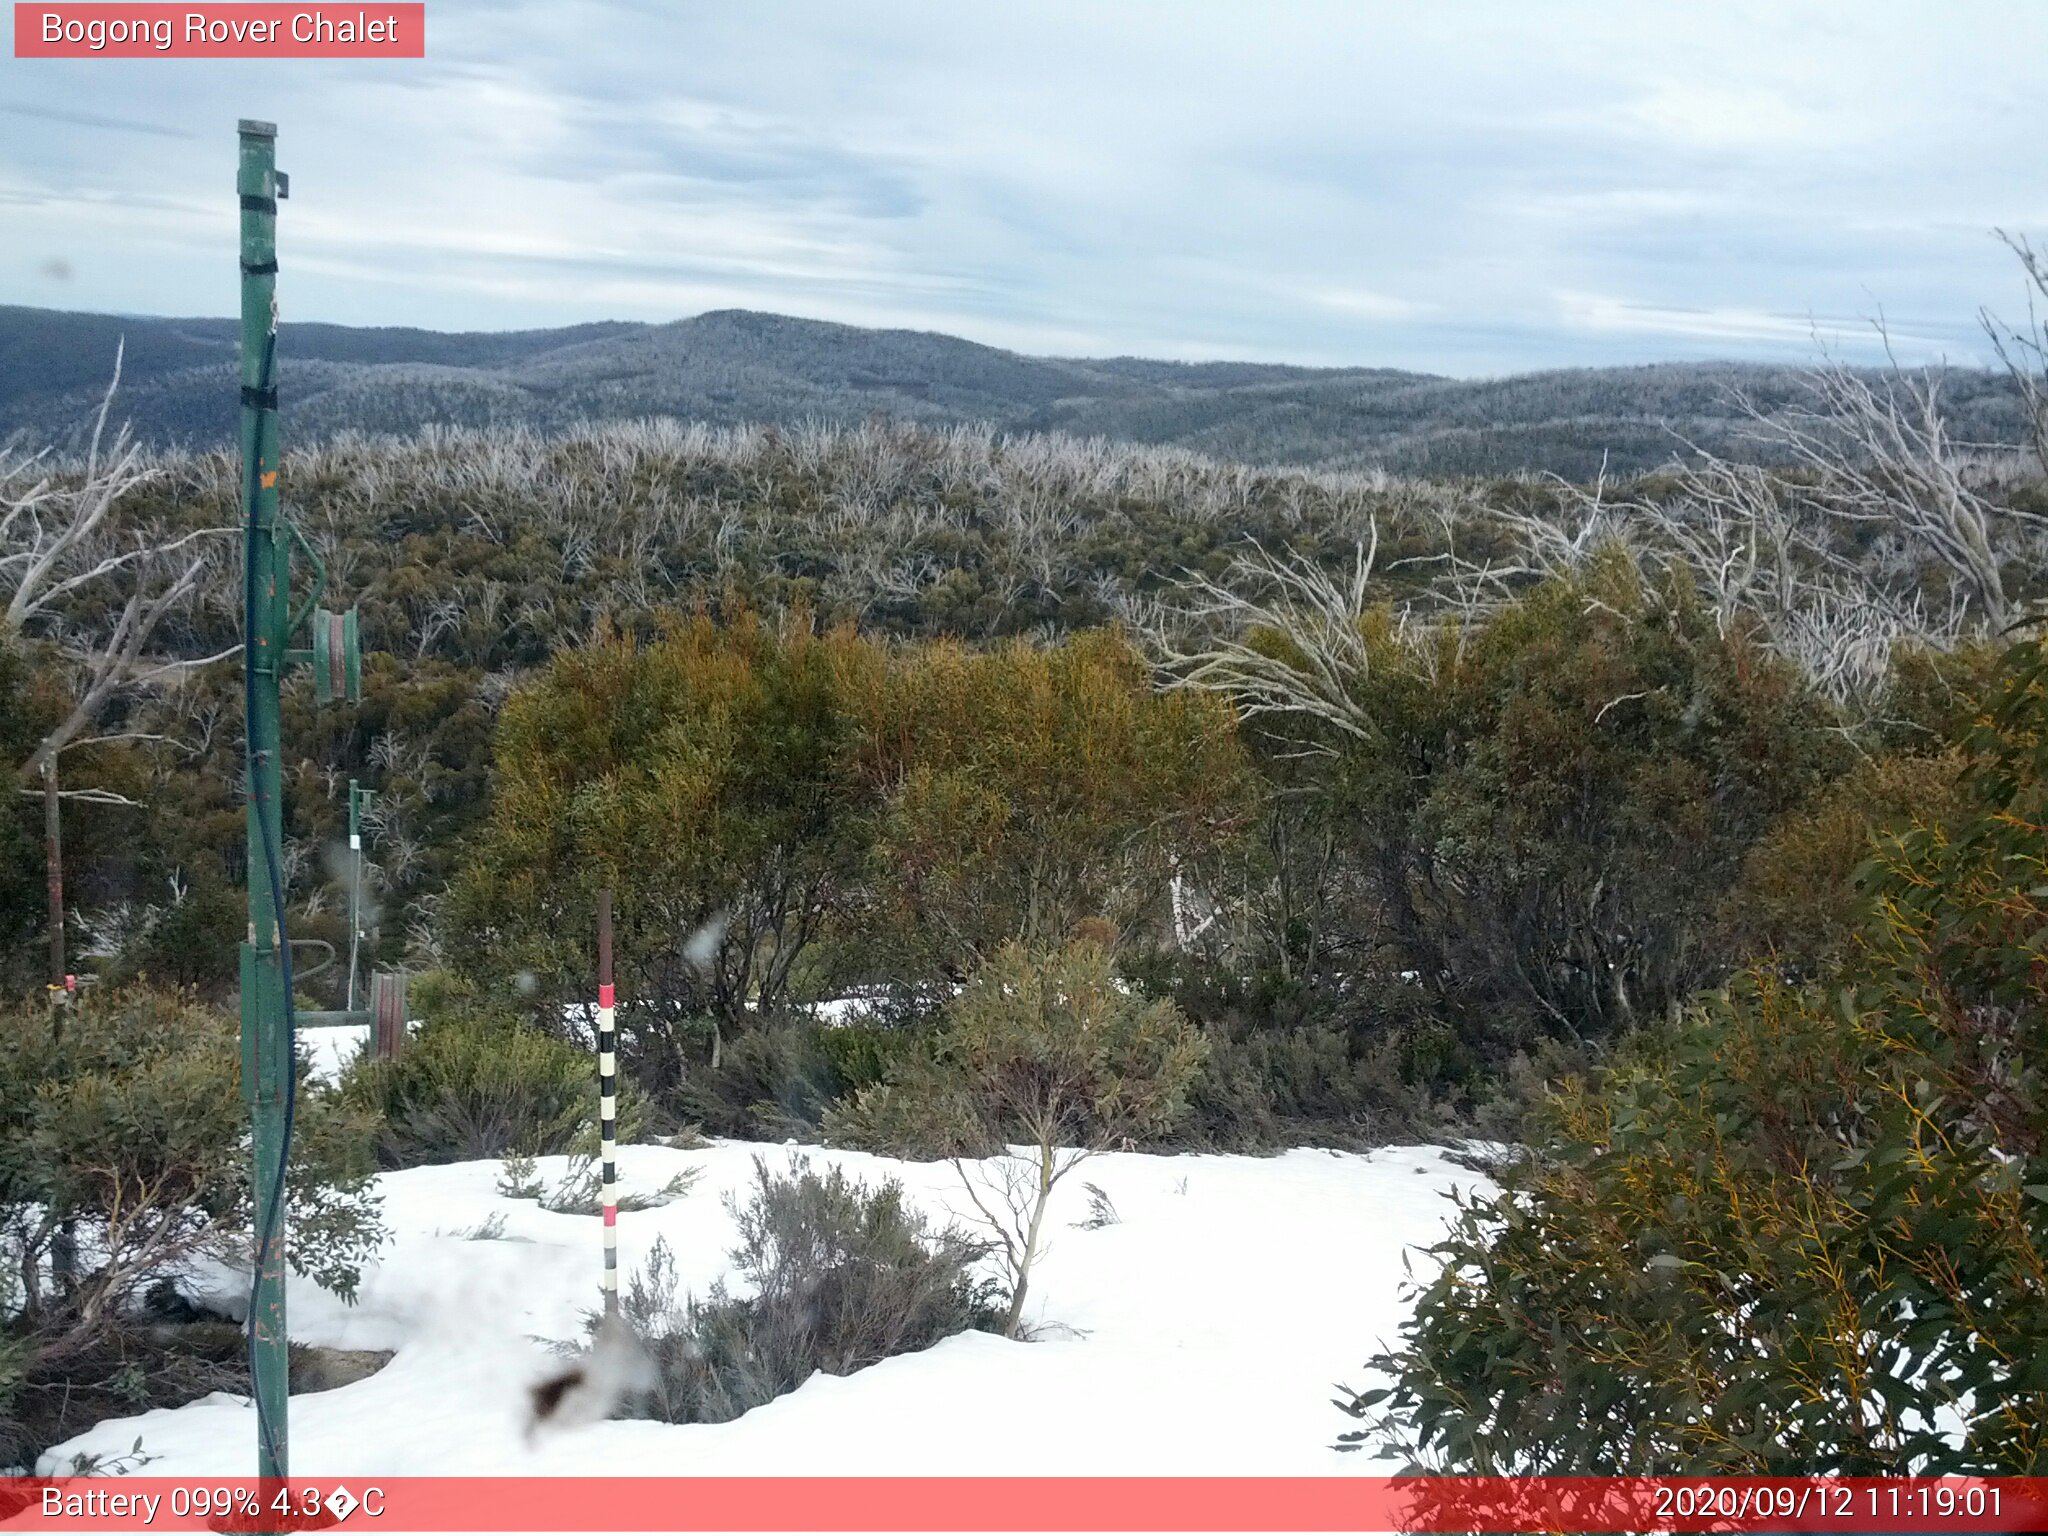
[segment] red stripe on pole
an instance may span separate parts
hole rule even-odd
[[[608,982],[600,984],[599,991],[599,1006],[605,1008],[615,1008],[615,990],[613,984]]]
[[[617,1222],[618,1209],[617,1205],[605,1205],[603,1209],[603,1224],[608,1227],[615,1226]]]
[[[2010,1532],[2048,1528],[2048,1478],[1630,1478],[1144,1477],[423,1478],[360,1476],[277,1481],[151,1477],[0,1479],[0,1512],[16,1515],[9,1528],[111,1531],[206,1531],[261,1515],[272,1530],[338,1523],[321,1505],[346,1488],[343,1518],[369,1531],[1083,1532],[1666,1531]]]

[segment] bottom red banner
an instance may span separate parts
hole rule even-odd
[[[1209,1478],[648,1478],[331,1478],[276,1481],[139,1477],[0,1479],[0,1529],[73,1531],[652,1532],[1227,1532],[1706,1532],[2011,1532],[2048,1530],[2048,1478],[1463,1478],[1457,1477]]]

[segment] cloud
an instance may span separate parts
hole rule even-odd
[[[64,295],[81,308],[223,314],[233,307],[232,115],[275,118],[295,194],[279,224],[284,304],[299,319],[500,329],[744,307],[953,332],[1021,350],[1244,358],[1478,372],[1683,355],[1791,356],[1810,348],[1813,314],[1868,351],[1854,318],[1884,305],[1917,317],[1902,347],[1968,353],[1976,307],[2020,292],[1992,225],[2042,232],[2048,149],[2032,122],[2048,76],[2048,7],[1998,0],[1938,12],[1899,0],[1671,8],[1592,0],[1396,8],[1304,0],[1285,6],[1048,0],[1024,8],[790,0],[721,7],[615,0],[519,0],[438,13],[426,61],[400,62],[12,61],[0,155],[0,202],[34,213],[0,223],[0,301],[51,302],[38,266],[50,250],[94,252]],[[77,107],[119,100],[118,116]]]
[[[149,135],[180,140],[190,140],[198,135],[181,128],[51,107],[0,103],[0,113],[42,122]]]
[[[1666,307],[1599,295],[1564,293],[1557,295],[1560,318],[1567,325],[1610,334],[1642,334],[1742,342],[1798,342],[1814,337],[1819,329],[1813,317],[1772,314],[1750,309]]]
[[[1851,138],[1847,119],[1781,92],[1753,86],[1732,87],[1712,81],[1665,81],[1625,105],[1616,116],[1632,128],[1686,146],[1742,149],[1775,148],[1779,150],[1836,146]]]
[[[1395,320],[1410,319],[1427,312],[1429,306],[1392,295],[1355,287],[1330,287],[1315,289],[1304,295],[1313,303],[1334,311],[1375,320]]]

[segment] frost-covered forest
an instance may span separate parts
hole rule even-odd
[[[280,330],[280,383],[292,406],[290,442],[320,441],[342,432],[410,434],[428,425],[549,430],[662,416],[720,426],[857,426],[876,418],[940,429],[989,423],[1007,433],[1046,433],[1191,450],[1235,462],[1447,476],[1549,472],[1576,479],[1659,467],[1690,443],[1735,458],[1769,451],[1750,435],[1736,392],[1770,415],[1796,406],[1803,388],[1798,366],[1708,363],[1558,370],[1487,379],[1459,379],[1388,369],[1032,357],[931,332],[873,330],[748,311],[719,311],[666,325],[604,323],[547,331],[469,334],[285,323]],[[211,448],[235,441],[234,321],[86,315],[0,306],[0,437],[23,430],[42,440],[71,440],[91,415],[117,344],[128,351],[123,413],[148,445]],[[1961,367],[1944,378],[1943,399],[1959,440],[2013,446],[2025,437],[2027,409],[2007,373]]]

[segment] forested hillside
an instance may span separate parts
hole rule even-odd
[[[1009,431],[1049,432],[1188,448],[1248,463],[1451,475],[1546,471],[1574,479],[1652,469],[1692,444],[1740,457],[1755,453],[1735,393],[1774,413],[1797,398],[1797,369],[1710,363],[1557,371],[1492,380],[1462,380],[1373,368],[1321,369],[1247,364],[1033,358],[933,333],[865,329],[745,311],[718,311],[668,325],[602,323],[549,331],[462,334],[285,323],[278,355],[287,440],[302,443],[344,431],[406,434],[424,425],[562,427],[582,422],[665,416],[717,425],[822,423],[852,425],[874,416],[933,426],[984,422]],[[0,307],[0,434],[66,440],[103,389],[118,344],[126,347],[123,412],[146,443],[208,447],[233,440],[235,322],[90,315]],[[1947,380],[1943,398],[1962,440],[2013,443],[2021,433],[2019,403],[2003,374],[1960,371]]]

